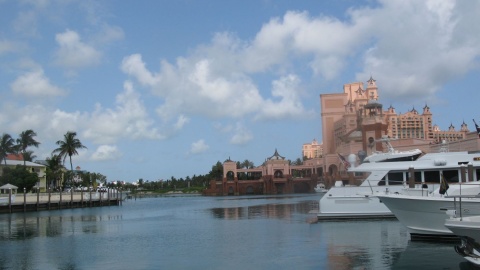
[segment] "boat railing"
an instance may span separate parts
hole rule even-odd
[[[448,198],[453,198],[454,208],[455,211],[451,214],[449,215],[455,216],[456,214],[457,204],[457,200],[458,200],[460,220],[464,219],[463,218],[462,212],[463,214],[462,207],[462,199],[480,199],[480,193],[473,195],[469,194],[465,195],[462,195],[462,186],[460,182],[459,194],[457,195],[447,195],[443,197]],[[475,185],[479,185],[480,187],[480,183],[475,183],[469,182],[469,186]]]

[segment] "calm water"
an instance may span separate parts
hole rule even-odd
[[[310,223],[317,216],[308,212],[318,209],[318,195],[287,196],[204,197],[200,196],[169,197],[129,200],[120,206],[0,215],[0,269],[475,269],[453,251],[453,244],[435,244],[409,241],[406,229],[396,220],[355,221]]]

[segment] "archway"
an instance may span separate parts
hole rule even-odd
[[[234,172],[232,171],[228,171],[226,175],[227,181],[233,181],[234,179]]]
[[[276,170],[274,173],[274,178],[283,178],[283,172],[280,170]]]
[[[334,164],[331,164],[328,169],[328,175],[330,176],[334,176],[336,175],[338,171],[338,167]]]

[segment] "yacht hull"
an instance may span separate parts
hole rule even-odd
[[[445,222],[449,217],[446,210],[456,210],[458,215],[460,215],[459,202],[454,203],[454,199],[442,197],[430,197],[399,195],[390,195],[379,196],[383,202],[402,224],[406,226],[411,236],[412,240],[419,239],[430,239],[428,238],[439,239],[456,238],[455,234],[445,226]],[[461,206],[462,212],[462,216],[467,217],[467,216],[480,215],[480,200],[476,199],[464,199]]]
[[[382,202],[376,195],[384,194],[387,192],[400,192],[403,186],[379,186],[373,187],[353,186],[351,187],[333,187],[319,200],[319,211],[317,216],[319,220],[334,219],[350,219],[373,218],[394,218],[393,214]]]

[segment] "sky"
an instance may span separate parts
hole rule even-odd
[[[30,148],[39,160],[49,157],[67,131],[74,131],[86,148],[73,157],[73,166],[107,176],[107,180],[133,182],[139,179],[150,181],[207,174],[216,162],[249,160],[258,166],[276,150],[291,161],[302,157],[302,144],[317,140],[321,143],[320,94],[342,93],[344,84],[367,81],[372,76],[377,82],[380,102],[386,107],[393,106],[399,114],[429,105],[435,123],[444,131],[452,124],[458,129],[463,121],[473,130],[473,119],[480,120],[479,111],[480,1],[425,0],[340,0],[336,1],[286,0],[170,0],[153,1],[77,0],[0,0],[0,134],[7,133],[16,139],[23,130],[32,129],[37,133],[38,148]]]

